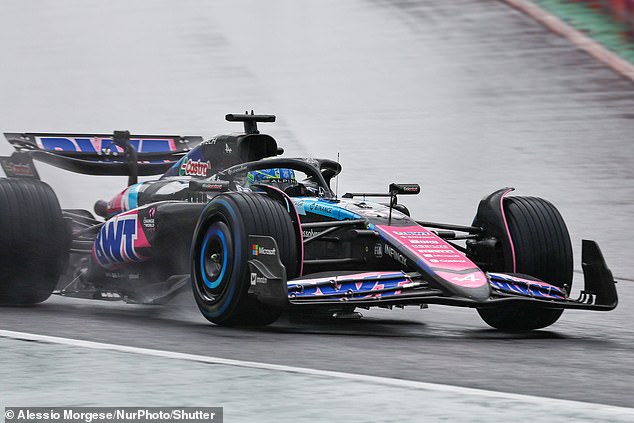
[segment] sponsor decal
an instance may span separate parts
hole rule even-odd
[[[210,191],[218,190],[222,190],[224,187],[224,185],[219,183],[215,183],[211,182],[213,183],[205,183],[201,185],[201,188],[204,190],[212,190]]]
[[[251,285],[255,285],[258,283],[262,284],[266,284],[268,281],[268,279],[264,277],[260,277],[256,274],[258,273],[251,273],[250,275],[250,279]]]
[[[302,231],[304,239],[305,238],[311,238],[314,236],[315,236],[322,232],[320,231],[316,231],[313,229],[305,229]]]
[[[211,167],[210,161],[203,162],[199,160],[193,161],[195,160],[190,159],[183,162],[179,171],[180,176],[207,176],[207,172]]]
[[[376,258],[381,258],[383,257],[382,248],[382,244],[380,243],[376,243],[374,247],[374,253]]]
[[[292,198],[293,203],[294,203],[299,214],[304,215],[308,212],[332,218],[337,220],[352,219],[356,219],[360,217],[357,213],[352,212],[344,208],[336,206],[332,203],[326,201],[304,198],[299,199],[297,198]]]
[[[95,255],[100,264],[104,266],[108,266],[116,263],[120,263],[132,261],[141,261],[142,257],[136,252],[135,245],[138,236],[137,231],[137,214],[123,215],[117,218],[105,222],[98,234],[93,247]]]
[[[384,244],[384,251],[386,255],[405,266],[407,266],[407,261],[406,257],[399,252],[388,244]]]
[[[393,231],[392,233],[396,235],[408,236],[415,235],[430,235],[430,232],[428,231]]]
[[[274,248],[266,248],[257,244],[253,244],[252,247],[252,254],[253,256],[266,255],[272,256],[276,254],[276,249]]]
[[[405,249],[404,251],[408,251],[414,254],[419,258],[416,262],[420,264],[432,267],[435,273],[444,270],[459,271],[477,268],[477,266],[461,253],[446,242],[433,233],[420,226],[399,227],[389,226],[377,225],[377,229],[393,239]],[[447,281],[454,283],[449,277]]]
[[[314,213],[316,213],[320,212],[328,214],[332,214],[333,208],[333,207],[326,205],[325,205],[318,203],[312,203],[308,205],[308,210]]]
[[[435,240],[427,240],[413,239],[409,239],[409,243],[414,244],[439,244],[439,242]]]
[[[155,208],[153,207],[148,210],[148,216],[150,217],[143,217],[142,221],[143,225],[143,227],[149,230],[149,231],[153,231],[155,228]]]
[[[467,261],[463,259],[430,259],[429,261],[433,263],[467,263]]]
[[[435,272],[442,278],[454,284],[467,288],[474,288],[482,286],[487,284],[488,280],[486,276],[480,270],[475,270],[467,274],[459,275],[442,271]]]
[[[229,171],[227,171],[227,174],[232,175],[236,174],[241,173],[247,170],[247,166],[245,165],[241,165],[233,168]]]
[[[478,275],[474,273],[469,273],[471,274],[460,276],[456,276],[450,279],[453,281],[456,282],[477,282],[478,280]]]
[[[37,177],[32,166],[28,164],[11,162],[7,160],[2,162],[3,168],[7,176],[24,177],[32,177],[37,178]]]
[[[103,137],[64,137],[49,136],[45,137],[35,137],[36,144],[42,149],[52,151],[67,151],[86,152],[102,154],[107,154],[111,152],[123,152],[122,149],[114,144],[112,138]],[[151,152],[166,152],[177,151],[176,143],[174,138],[130,138],[130,143],[138,153]]]

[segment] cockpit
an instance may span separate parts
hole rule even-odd
[[[298,196],[333,197],[334,195],[329,185],[331,177],[337,174],[321,167],[321,160],[311,159],[298,159],[275,158],[240,164],[229,168],[214,175],[217,179],[229,181],[236,185],[235,190],[253,190],[262,185],[272,186],[283,191],[291,197]],[[339,166],[335,161],[335,165]]]

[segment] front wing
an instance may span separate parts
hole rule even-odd
[[[597,244],[593,241],[584,240],[582,248],[582,264],[584,275],[584,288],[580,293],[578,298],[572,298],[561,288],[539,281],[498,273],[487,273],[490,289],[489,298],[482,300],[456,295],[434,286],[424,275],[418,272],[386,271],[347,272],[314,274],[285,282],[283,277],[271,278],[271,274],[282,274],[276,263],[251,263],[252,275],[262,282],[254,291],[262,302],[278,305],[284,302],[294,306],[327,306],[334,307],[349,306],[365,308],[413,305],[436,304],[478,308],[491,308],[513,304],[529,304],[544,308],[563,309],[612,310],[617,306],[618,300],[614,279]],[[282,292],[287,292],[287,299],[279,298]],[[266,275],[259,271],[264,268],[270,271]],[[282,290],[282,283],[286,283],[286,290]]]

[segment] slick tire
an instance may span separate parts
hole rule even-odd
[[[573,274],[573,255],[569,233],[561,215],[552,203],[537,197],[517,197],[505,197],[503,205],[515,253],[515,269],[503,269],[509,273],[516,273],[533,276],[552,285],[570,290]],[[496,308],[478,309],[478,313],[487,324],[498,329],[508,331],[525,331],[543,328],[551,325],[557,321],[563,313],[563,309],[549,309],[538,307],[513,305]]]
[[[50,186],[38,180],[22,178],[0,178],[0,305],[27,305],[43,302],[50,296],[68,263],[70,237],[58,200]]]
[[[273,236],[277,243],[281,260],[287,271],[287,278],[297,276],[298,268],[295,233],[290,217],[280,204],[262,194],[237,192],[219,195],[212,200],[202,212],[195,230],[191,253],[191,277],[194,296],[200,310],[206,319],[215,324],[229,326],[263,326],[274,322],[281,314],[280,310],[259,302],[256,297],[248,292],[250,285],[250,275],[248,261],[250,250],[248,243],[249,235]]]

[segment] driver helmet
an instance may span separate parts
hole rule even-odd
[[[287,187],[297,185],[297,182],[295,177],[295,173],[292,169],[282,168],[272,168],[270,169],[255,170],[247,172],[247,186],[255,184],[264,184],[276,186],[283,190]]]

